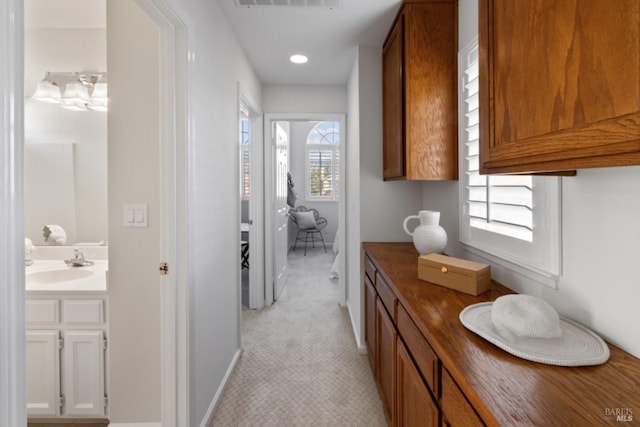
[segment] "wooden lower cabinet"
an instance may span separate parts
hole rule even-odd
[[[395,426],[395,404],[396,372],[396,352],[397,334],[394,323],[379,298],[376,304],[376,374],[378,387],[389,426]]]
[[[402,341],[398,338],[397,348],[396,369],[397,380],[396,385],[396,426],[401,427],[436,427],[440,425],[440,415],[438,407],[433,400],[429,391],[413,361]]]
[[[640,360],[609,343],[610,359],[603,365],[571,368],[535,363],[511,355],[475,335],[460,323],[459,314],[467,305],[488,302],[513,292],[493,281],[490,290],[478,296],[464,294],[420,280],[417,275],[416,262],[418,255],[412,243],[370,243],[363,244],[367,277],[375,277],[375,287],[370,281],[363,284],[369,290],[365,328],[371,332],[371,319],[375,317],[376,378],[390,427],[403,426],[448,426],[452,427],[501,426],[591,426],[612,425],[626,420],[628,425],[638,425],[635,407],[640,409]],[[616,416],[614,408],[627,408],[627,415]]]
[[[376,295],[376,291],[368,276],[365,274],[364,285],[365,313],[365,341],[370,365],[374,374],[376,374]]]
[[[447,424],[452,427],[480,427],[484,425],[483,423],[456,384],[446,369],[442,369],[442,397],[441,401],[443,414]]]

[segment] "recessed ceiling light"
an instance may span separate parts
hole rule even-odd
[[[307,62],[308,60],[308,58],[304,55],[299,54],[295,54],[290,57],[290,61],[296,64],[303,64]]]

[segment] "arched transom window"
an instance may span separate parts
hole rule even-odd
[[[339,121],[323,121],[316,124],[307,136],[306,149],[307,168],[306,191],[307,200],[339,201],[339,156],[340,136]]]

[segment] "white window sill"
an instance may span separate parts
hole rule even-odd
[[[485,260],[489,263],[498,266],[529,279],[554,289],[558,289],[558,285],[560,276],[539,269],[526,263],[521,260],[511,257],[507,254],[503,254],[497,255],[488,250],[483,248],[481,244],[471,243],[460,240],[459,242],[465,250]]]

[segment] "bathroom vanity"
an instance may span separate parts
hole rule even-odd
[[[108,299],[106,280],[108,264],[106,260],[94,262],[93,266],[79,267],[67,266],[61,258],[54,260],[36,260],[26,268],[26,364],[27,412],[29,417],[101,418],[107,415],[107,387],[106,380],[108,327],[106,318]]]

